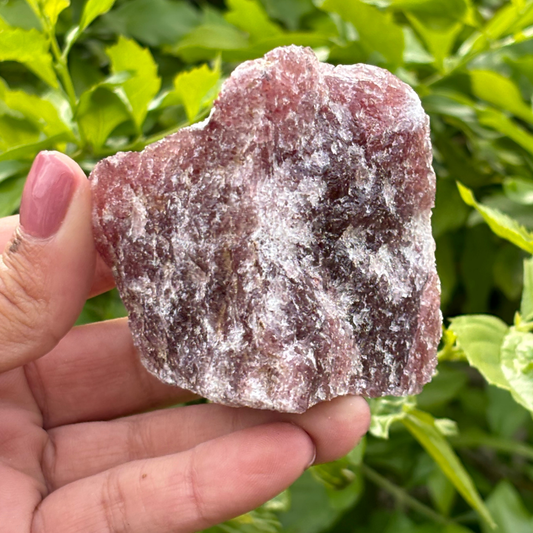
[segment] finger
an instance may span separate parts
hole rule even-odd
[[[58,532],[108,533],[122,531],[130,533],[193,533],[253,509],[275,496],[299,477],[314,457],[314,446],[304,431],[290,424],[270,424],[244,430],[209,441],[180,454],[132,462],[97,475],[70,484],[52,493],[36,511],[32,533]]]
[[[96,254],[96,265],[91,288],[90,288],[88,298],[96,296],[113,288],[115,284],[111,270],[104,262],[100,255]],[[18,214],[13,216],[0,219],[0,251],[3,251],[8,243],[11,239],[19,223],[19,218]]]
[[[29,384],[43,414],[44,427],[49,428],[82,421],[105,420],[146,410],[192,400],[196,397],[188,391],[162,383],[144,368],[134,347],[126,319],[118,319],[74,328],[49,354],[35,362],[26,366],[26,374]]]
[[[266,423],[285,422],[296,424],[309,434],[316,447],[316,463],[333,461],[347,454],[357,443],[369,427],[369,411],[367,403],[361,397],[344,397],[317,405],[305,413],[300,415],[234,408],[216,405],[197,405],[142,414],[110,422],[97,422],[65,426],[49,431],[50,440],[43,454],[43,469],[48,483],[54,490],[69,483],[131,461],[167,455],[191,449],[201,443],[244,429]]]
[[[43,497],[46,487],[36,479],[14,469],[9,466],[0,463],[0,523],[2,526],[2,532],[11,533],[15,533],[30,532],[34,510],[41,501]]]
[[[56,152],[43,152],[37,156],[28,177],[22,197],[20,223],[5,249],[0,262],[0,343],[2,350],[0,361],[0,373],[15,368],[40,357],[49,352],[74,324],[88,295],[94,271],[96,254],[94,248],[91,224],[91,200],[89,186],[83,171],[68,157]]]

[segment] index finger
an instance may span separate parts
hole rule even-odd
[[[115,285],[111,270],[103,261],[99,254],[97,254],[96,266],[93,280],[89,296],[90,297],[96,296],[105,292],[113,288]],[[0,254],[13,236],[15,230],[19,224],[19,215],[14,215],[0,219]]]

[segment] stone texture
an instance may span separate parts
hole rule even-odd
[[[336,66],[319,63],[311,50],[292,46],[274,50],[261,59],[241,64],[226,82],[209,118],[146,148],[142,153],[121,153],[100,162],[91,176],[94,199],[94,228],[98,250],[112,270],[127,310],[134,342],[147,369],[165,382],[184,387],[218,403],[300,413],[318,402],[349,393],[370,396],[416,394],[433,375],[441,329],[439,290],[430,220],[435,191],[428,120],[414,91],[387,71],[368,65]]]

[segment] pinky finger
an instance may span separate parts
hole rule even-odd
[[[48,496],[36,510],[32,532],[43,533],[50,531],[96,533],[193,533],[254,509],[286,488],[301,475],[305,468],[313,462],[315,450],[312,441],[302,429],[287,423],[275,423],[251,428],[203,443],[188,451],[173,455],[129,463],[67,485]]]

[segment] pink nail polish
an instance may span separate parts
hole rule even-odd
[[[58,230],[67,212],[75,187],[75,177],[71,168],[53,152],[44,151],[38,154],[34,161],[25,185],[20,210],[20,223],[26,232],[36,237],[47,238],[55,234]]]

